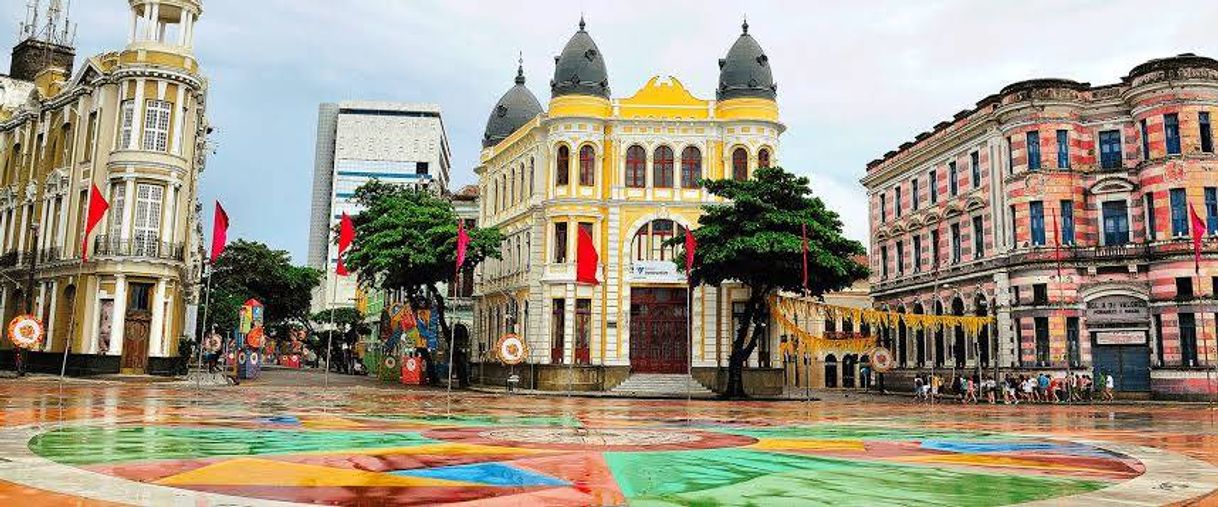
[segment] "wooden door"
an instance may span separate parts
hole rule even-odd
[[[151,323],[151,313],[146,311],[132,311],[127,314],[125,322],[121,365],[122,373],[127,374],[141,374],[146,372],[149,339]]]
[[[630,352],[631,370],[637,373],[687,373],[689,350],[686,291],[682,289],[654,288],[634,288],[631,293]]]

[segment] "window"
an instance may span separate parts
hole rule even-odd
[[[904,275],[904,245],[903,241],[896,241],[896,269],[898,276]]]
[[[575,310],[575,342],[574,346],[575,358],[575,364],[590,364],[590,358],[591,309],[591,299],[577,299]]]
[[[1050,364],[1049,335],[1048,317],[1034,317],[1035,337],[1036,340],[1035,345],[1036,361],[1038,366],[1047,366]]]
[[[121,183],[111,185],[111,194],[109,214],[110,214],[110,228],[109,235],[116,240],[122,236],[123,222],[125,214],[126,194],[126,185]],[[12,219],[8,222],[12,225]]]
[[[1207,229],[1207,234],[1212,235],[1218,233],[1218,187],[1205,187],[1204,191],[1205,195],[1205,202]]]
[[[145,283],[133,283],[129,285],[128,308],[129,311],[140,311],[147,312],[152,310],[151,300],[151,296],[153,288],[153,284]]]
[[[1181,366],[1198,366],[1198,356],[1195,315],[1192,313],[1181,313],[1178,315],[1180,336],[1181,362]]]
[[[1177,300],[1188,300],[1194,298],[1193,281],[1191,277],[1175,277],[1176,297]]]
[[[1075,227],[1073,213],[1073,201],[1065,200],[1061,202],[1061,233],[1060,242],[1064,245],[1073,245],[1075,242]]]
[[[1010,136],[1007,140],[1008,170],[1008,174],[1014,174],[1014,138]]]
[[[626,165],[626,187],[641,188],[645,186],[646,166],[646,157],[645,150],[641,147],[636,145],[631,147],[627,150]]]
[[[1017,305],[1022,304],[1021,291],[1020,287],[1016,285],[1017,286],[1012,286],[1012,292],[1013,304]]]
[[[911,180],[911,210],[916,211],[919,206],[919,180],[915,178]]]
[[[170,127],[170,118],[173,104],[169,102],[158,100],[147,100],[146,106],[143,135],[143,150],[165,152],[168,148],[168,138]]]
[[[879,203],[880,219],[881,222],[886,222],[887,218],[886,214],[887,214],[886,194],[882,193],[879,195],[880,201]]]
[[[959,263],[961,260],[961,237],[959,224],[953,224],[950,225],[951,243],[951,259],[953,263]]]
[[[940,234],[938,230],[931,230],[931,247],[932,251],[933,265],[937,267],[940,263]]]
[[[1156,353],[1157,365],[1161,366],[1165,365],[1164,350],[1162,316],[1159,314],[1155,314],[1154,317],[1155,332],[1156,338]]]
[[[1012,245],[1018,245],[1018,239],[1019,231],[1016,207],[1015,205],[1010,205],[1008,210],[1009,214],[1009,229],[1011,233],[1009,237]]]
[[[1026,134],[1028,162],[1028,170],[1039,170],[1041,167],[1041,155],[1039,133],[1038,131],[1031,131]]]
[[[1032,305],[1047,305],[1049,302],[1047,284],[1043,283],[1039,283],[1037,284],[1033,284],[1033,296]]]
[[[1068,130],[1056,130],[1057,154],[1057,160],[1058,168],[1066,169],[1070,167],[1069,138]]]
[[[1181,145],[1178,114],[1164,114],[1164,125],[1166,150],[1168,155],[1177,155],[1181,153]]]
[[[949,195],[953,197],[958,196],[958,173],[956,161],[951,161],[949,164]]]
[[[748,156],[746,151],[742,148],[738,148],[733,152],[732,159],[733,180],[742,181],[748,179]]]
[[[894,188],[894,211],[895,217],[900,218],[902,210],[902,189],[899,185]]]
[[[555,184],[558,186],[564,186],[569,184],[570,163],[570,152],[567,146],[563,145],[558,148],[556,159],[556,173]]]
[[[1144,200],[1147,220],[1147,233],[1148,239],[1152,241],[1156,240],[1157,236],[1156,218],[1153,193],[1148,193],[1144,195]]]
[[[562,364],[564,360],[565,320],[565,299],[559,298],[553,300],[550,326],[551,346],[551,364]]]
[[[702,177],[702,158],[700,150],[695,147],[691,146],[685,148],[682,153],[681,159],[682,169],[682,188],[699,188]]]
[[[1122,155],[1121,136],[1119,130],[1108,130],[1099,132],[1099,146],[1101,169],[1119,169],[1122,165]]]
[[[136,198],[134,212],[134,254],[138,256],[156,256],[159,246],[164,186],[158,185],[141,183],[136,186]]]
[[[979,151],[975,151],[970,154],[970,159],[972,182],[972,188],[979,188],[981,184],[981,171],[979,159]]]
[[[84,148],[85,152],[82,156],[82,161],[87,162],[92,160],[93,153],[95,149],[96,139],[98,124],[98,113],[95,111],[90,113],[86,127],[86,134]]]
[[[585,145],[580,149],[579,158],[579,184],[583,186],[591,186],[595,184],[595,151],[593,147],[589,145]]]
[[[912,237],[913,259],[913,271],[916,273],[921,271],[922,263],[922,239],[920,235],[916,235]]]
[[[567,263],[568,237],[568,226],[567,222],[558,222],[554,224],[554,263],[559,264]]]
[[[928,187],[929,199],[931,204],[937,204],[937,170],[932,168],[928,173]]]
[[[758,168],[767,168],[771,166],[770,155],[770,150],[763,148],[758,153]]]
[[[1201,151],[1207,153],[1212,153],[1214,152],[1212,131],[1209,112],[1199,112],[1198,114]]]
[[[1143,160],[1150,160],[1150,148],[1148,127],[1146,118],[1139,121]]]
[[[1080,333],[1078,317],[1067,317],[1066,322],[1066,331],[1068,354],[1068,360],[1071,367],[1081,367]]]
[[[881,276],[884,280],[888,277],[889,269],[888,255],[888,251],[887,246],[881,246]]]
[[[979,259],[984,257],[984,241],[983,218],[982,216],[977,216],[972,218],[973,251],[973,259]]]
[[[635,234],[631,244],[634,261],[652,261],[673,260],[676,246],[666,243],[674,237],[684,235],[684,228],[667,219],[658,219],[642,226]]]
[[[1043,246],[1046,242],[1044,216],[1044,209],[1042,201],[1033,201],[1029,203],[1030,228],[1032,245],[1037,246]]]
[[[1187,209],[1187,202],[1185,189],[1182,188],[1170,189],[1171,220],[1173,237],[1181,237],[1189,235],[1189,225]]]
[[[673,153],[672,149],[666,146],[661,146],[655,149],[653,160],[653,186],[659,188],[673,188],[674,166]]]
[[[130,149],[132,144],[134,121],[134,100],[124,100],[121,105],[121,123],[119,141],[116,149],[121,150]]]
[[[1123,245],[1129,243],[1129,225],[1127,207],[1126,201],[1121,200],[1119,201],[1107,201],[1101,204],[1102,209],[1105,245]]]

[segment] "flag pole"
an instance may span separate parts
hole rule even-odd
[[[449,333],[448,366],[447,377],[447,393],[450,398],[452,391],[453,371],[454,359],[455,351],[454,347],[455,343],[455,330],[450,326]],[[453,279],[453,294],[457,294],[460,289],[458,285],[460,276],[459,267]]]
[[[335,329],[335,303],[334,299],[336,295],[338,274],[335,273],[333,282],[331,284],[331,297],[328,302],[330,306],[330,315],[329,330],[327,336],[326,366],[323,372],[323,387],[328,390],[328,374],[331,367],[332,353],[332,340]]]
[[[210,333],[209,319],[211,295],[212,295],[212,278],[214,269],[210,263],[206,262],[203,265],[207,281],[205,286],[204,303],[203,328],[202,334],[199,338],[196,346],[196,350],[199,372],[196,376],[196,391],[201,390],[201,381],[203,373],[203,365],[202,352],[204,340],[209,339]]]

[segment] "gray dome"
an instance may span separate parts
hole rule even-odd
[[[588,95],[609,98],[610,92],[605,64],[602,55],[594,41],[585,30],[585,23],[581,16],[579,29],[566,45],[560,56],[555,57],[556,69],[551,85],[552,97],[571,95]]]
[[[544,112],[538,100],[525,85],[522,64],[518,69],[518,73],[515,79],[515,85],[501,97],[488,118],[483,141],[483,147],[488,147],[496,145],[538,115]]]
[[[720,73],[717,97],[719,101],[741,98],[759,98],[775,100],[777,87],[773,80],[771,69],[765,52],[754,38],[748,34],[748,25],[746,21],[742,26],[742,34],[729,50],[726,58],[719,60]]]

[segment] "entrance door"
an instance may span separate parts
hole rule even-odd
[[[121,365],[122,373],[127,374],[140,374],[145,373],[148,354],[148,344],[151,322],[151,312],[135,310],[128,313],[125,322]]]
[[[637,373],[687,373],[689,353],[686,290],[669,288],[633,288],[631,292],[630,351],[631,371]]]
[[[1097,386],[1101,386],[1103,374],[1113,375],[1114,381],[1114,387],[1115,391],[1134,392],[1145,392],[1150,390],[1150,366],[1149,362],[1150,348],[1145,345],[1100,345],[1096,344],[1093,337],[1092,355],[1093,363],[1093,378]]]

